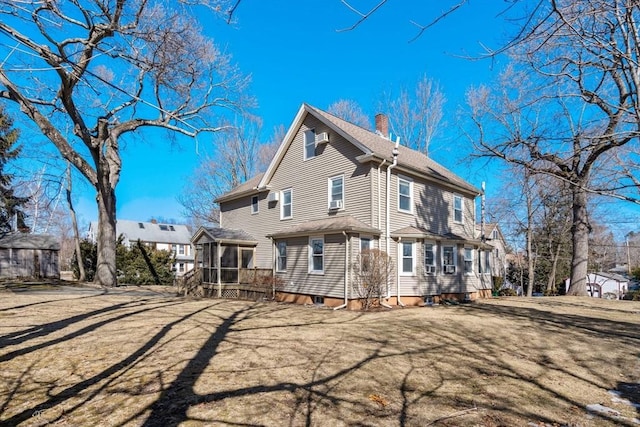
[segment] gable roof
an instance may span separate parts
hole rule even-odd
[[[190,244],[191,232],[188,226],[177,224],[166,224],[118,219],[116,222],[116,236],[124,235],[131,243],[139,240],[143,242],[158,243],[181,244]],[[97,223],[92,221],[91,226],[92,230],[97,230]]]
[[[0,237],[0,248],[27,249],[35,249],[54,250],[56,251],[60,249],[60,244],[54,236],[39,234],[29,234],[17,232],[13,232]]]
[[[207,237],[209,241],[225,243],[240,243],[254,246],[258,244],[254,237],[243,230],[230,229],[218,227],[207,227],[201,226],[194,234],[191,240],[191,242],[195,244],[203,237]]]
[[[376,133],[346,121],[324,111],[303,103],[297,113],[266,172],[255,177],[219,197],[216,202],[231,200],[253,192],[266,191],[269,183],[307,115],[311,115],[317,119],[358,148],[363,154],[357,158],[361,162],[386,160],[388,164],[392,162],[392,153],[395,143]],[[480,194],[480,190],[433,160],[421,153],[408,147],[400,145],[399,149],[397,170],[410,174],[417,175],[431,181],[474,195]]]

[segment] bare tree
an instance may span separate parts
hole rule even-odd
[[[258,164],[260,151],[259,136],[261,128],[261,120],[256,117],[244,116],[226,131],[215,133],[213,141],[213,152],[203,156],[198,167],[191,176],[178,199],[184,208],[186,216],[191,217],[196,225],[207,224],[218,224],[219,212],[218,207],[214,200],[225,192],[246,181],[254,175]]]
[[[638,107],[640,90],[640,67],[635,59],[640,51],[639,21],[640,11],[635,2],[594,0],[578,2],[562,1],[541,2],[529,18],[514,51],[515,67],[503,77],[501,87],[492,92],[485,89],[475,90],[470,98],[473,119],[477,131],[474,137],[478,149],[485,154],[522,165],[536,172],[552,175],[569,183],[572,193],[572,265],[570,295],[586,295],[586,280],[588,260],[588,237],[591,229],[587,213],[587,195],[590,191],[632,201],[614,176],[622,176],[622,169],[600,167],[612,154],[627,144],[637,144],[640,133],[640,111]],[[600,176],[593,171],[610,169],[615,175]]]
[[[116,282],[115,257],[116,187],[120,178],[122,139],[145,128],[162,128],[172,133],[194,137],[204,131],[215,132],[226,127],[217,123],[214,114],[221,108],[239,109],[246,81],[231,64],[229,56],[218,50],[210,40],[203,36],[196,17],[196,6],[209,7],[206,11],[226,10],[225,1],[113,0],[96,0],[63,2],[32,0],[0,0],[0,34],[2,38],[3,60],[0,69],[0,97],[15,104],[20,110],[58,150],[95,188],[98,211],[98,263],[95,282],[104,286],[114,286]],[[64,133],[68,127],[74,133]]]
[[[370,129],[371,125],[369,119],[357,102],[350,100],[341,99],[331,104],[327,109],[328,112],[342,119],[366,129]]]
[[[266,171],[277,151],[280,145],[284,139],[287,131],[283,124],[274,127],[272,135],[266,143],[260,144],[258,151],[258,156],[256,164],[256,168],[257,172],[262,172]]]
[[[423,153],[428,156],[431,142],[443,125],[443,109],[446,99],[438,83],[424,75],[417,83],[412,94],[407,88],[401,88],[399,93],[396,97],[391,93],[384,94],[380,109],[388,116],[391,129],[395,136],[399,136],[401,143]]]
[[[68,163],[66,171],[66,198],[70,215],[73,233],[74,250],[77,260],[83,260],[83,256],[80,243],[80,235],[77,222],[76,215],[72,200],[72,183],[73,183],[70,163]],[[78,262],[78,266],[79,272],[78,279],[81,283],[86,280],[86,275],[83,262]]]
[[[390,256],[385,252],[378,249],[371,249],[367,250],[363,250],[353,263],[352,268],[354,272],[353,289],[358,296],[361,302],[363,310],[368,310],[376,306],[382,305],[382,300],[393,273],[393,262]]]

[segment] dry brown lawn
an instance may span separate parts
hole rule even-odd
[[[270,303],[207,299],[197,300],[150,292],[44,291],[26,293],[8,289],[0,292],[0,425],[143,426],[241,425],[246,426],[580,426],[633,425],[640,409],[623,401],[640,402],[640,302],[610,301],[581,298],[491,299],[468,305],[396,309],[390,311],[365,313]],[[614,410],[606,412],[587,411],[590,404],[600,404]]]

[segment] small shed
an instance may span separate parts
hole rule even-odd
[[[604,272],[599,272],[595,273],[589,273],[587,276],[587,292],[591,297],[613,299],[621,299],[628,290],[628,279],[623,276],[614,273]],[[566,289],[568,290],[570,283],[570,279],[566,279]]]
[[[60,244],[54,236],[49,235],[29,234],[17,232],[13,232],[0,237],[0,278],[59,278],[59,256]]]

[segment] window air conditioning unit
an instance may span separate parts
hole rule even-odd
[[[270,192],[267,198],[267,203],[276,202],[279,200],[279,193],[277,192]]]
[[[328,134],[327,132],[321,132],[323,133],[316,134],[315,140],[315,144],[317,145],[330,142],[329,141]]]
[[[434,274],[436,273],[436,269],[435,265],[427,265],[425,268],[426,273],[429,274]]]
[[[342,200],[334,200],[330,202],[330,204],[329,208],[333,210],[337,209],[341,209],[343,207],[343,203]]]
[[[446,265],[445,268],[445,273],[450,274],[456,273],[455,272],[455,266],[453,265]]]

